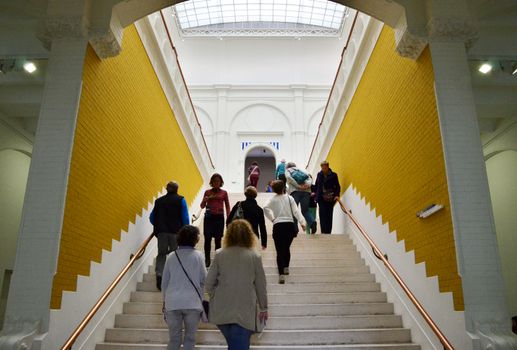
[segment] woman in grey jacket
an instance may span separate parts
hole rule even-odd
[[[245,219],[234,220],[228,227],[223,242],[223,248],[217,251],[213,262],[210,267],[206,281],[205,287],[210,297],[210,311],[209,318],[210,322],[217,325],[227,341],[229,350],[242,350],[249,349],[251,335],[259,329],[257,322],[265,323],[268,317],[267,303],[266,279],[260,255],[253,249],[256,243],[256,238],[249,223]],[[257,312],[257,303],[259,308]]]
[[[163,272],[161,288],[164,300],[163,307],[165,315],[165,319],[169,329],[169,341],[167,350],[180,350],[183,323],[185,331],[183,349],[190,350],[195,349],[195,336],[203,309],[200,296],[203,292],[206,275],[205,261],[202,253],[194,248],[199,240],[199,231],[197,227],[186,225],[179,230],[177,242],[179,248],[167,258]]]

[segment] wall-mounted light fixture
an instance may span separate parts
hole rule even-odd
[[[440,204],[431,204],[431,205],[418,212],[417,212],[416,216],[422,219],[426,218],[432,215],[440,210],[444,208],[444,206]]]

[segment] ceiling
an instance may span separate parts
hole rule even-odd
[[[517,61],[517,4],[515,0],[469,0],[470,6],[479,26],[479,39],[468,49],[468,55],[475,99],[481,134],[493,132],[502,122],[517,115],[517,74],[512,75],[507,67]],[[38,29],[47,5],[45,0],[0,1],[0,60],[4,63],[6,59],[15,60],[14,68],[4,74],[0,72],[0,118],[22,132],[33,136],[36,130],[37,119],[40,107],[47,65],[48,52],[37,38]],[[33,60],[39,69],[33,74],[26,73],[22,67],[25,60]],[[484,75],[477,71],[480,63],[490,61],[494,68],[489,74]]]

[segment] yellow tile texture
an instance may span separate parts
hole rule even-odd
[[[89,46],[84,64],[83,85],[71,164],[57,271],[54,279],[51,303],[51,309],[60,309],[62,292],[76,290],[77,275],[88,275],[91,261],[100,262],[102,249],[111,250],[112,239],[120,240],[120,232],[128,227],[169,180],[176,179],[180,184],[180,193],[186,197],[188,203],[192,201],[202,185],[202,178],[163,91],[135,28],[131,26],[124,31],[123,51],[119,56],[101,61]]]
[[[339,175],[344,189],[351,184],[382,218],[384,223],[389,223],[390,230],[396,230],[397,240],[404,240],[407,251],[415,250],[416,263],[426,262],[427,276],[438,276],[440,292],[453,292],[454,310],[464,310],[464,306],[461,279],[458,273],[448,191],[439,124],[433,86],[434,80],[431,56],[427,48],[416,62],[396,55],[393,30],[385,26],[369,61],[363,76],[328,156],[331,166]],[[426,219],[416,218],[416,212],[433,203],[445,204],[445,209]]]

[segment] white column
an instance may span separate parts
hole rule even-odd
[[[228,156],[229,152],[228,148],[229,140],[231,136],[229,133],[229,122],[227,114],[227,94],[228,86],[215,86],[217,93],[217,114],[215,123],[215,129],[216,145],[215,152],[217,172],[221,173],[228,183],[226,186],[230,185],[230,178],[227,177],[232,173],[229,171],[230,161]]]
[[[294,99],[294,116],[292,120],[293,122],[291,133],[291,145],[293,161],[298,165],[296,166],[303,168],[305,167],[308,155],[305,154],[305,145],[306,125],[304,115],[304,92],[305,86],[292,86]]]
[[[435,80],[435,89],[445,160],[459,272],[462,280],[467,330],[474,339],[474,348],[483,344],[494,344],[494,339],[510,332],[510,319],[507,311],[491,204],[486,172],[476,114],[469,69],[464,42],[431,40],[430,44]]]
[[[87,39],[74,37],[57,39],[52,41],[50,57],[34,146],[32,161],[30,169],[20,229],[16,259],[8,300],[5,325],[15,327],[23,322],[39,324],[39,332],[47,332],[50,312],[50,301],[54,275],[56,271],[70,163],[80,96],[84,61]]]

